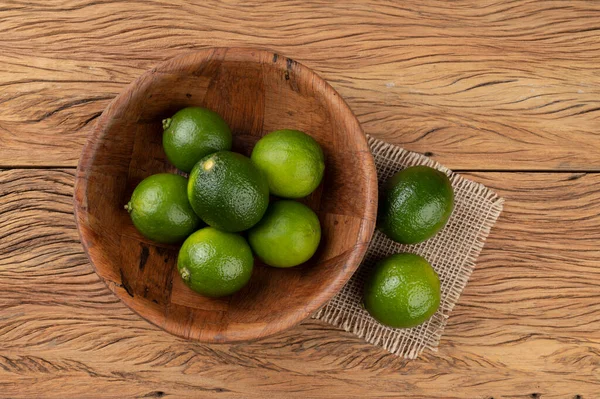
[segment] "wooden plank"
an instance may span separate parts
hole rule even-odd
[[[598,368],[600,364],[600,305],[598,301],[600,218],[600,174],[540,173],[481,173],[466,175],[493,188],[506,198],[505,210],[487,242],[472,278],[450,319],[438,353],[426,353],[416,361],[404,361],[335,328],[310,320],[291,330],[260,342],[232,345],[204,345],[176,338],[155,328],[122,305],[98,279],[82,251],[72,213],[73,170],[3,170],[0,176],[0,396],[15,398],[93,397],[98,398],[146,397],[260,398],[267,397],[306,398],[363,398],[367,397],[448,398],[595,398],[600,390]]]
[[[251,46],[272,48],[313,68],[329,81],[351,105],[367,133],[432,156],[452,169],[521,170],[600,170],[600,137],[597,133],[600,110],[600,43],[597,39],[600,26],[600,2],[560,0],[549,2],[456,1],[449,5],[445,0],[369,1],[264,2],[256,0],[242,3],[209,1],[163,1],[141,2],[78,0],[41,0],[24,2],[7,1],[0,9],[0,143],[0,166],[74,166],[92,122],[125,85],[162,60],[205,46]]]

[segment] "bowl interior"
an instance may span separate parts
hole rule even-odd
[[[346,104],[330,86],[307,68],[291,60],[268,51],[243,49],[210,49],[170,60],[143,75],[114,100],[101,116],[84,149],[77,174],[75,196],[76,217],[83,244],[96,270],[112,291],[141,316],[174,334],[203,341],[220,342],[254,339],[272,334],[294,325],[314,312],[336,293],[358,267],[374,229],[377,195],[375,168],[363,133],[358,122]],[[326,170],[323,182],[313,194],[302,200],[318,214],[322,225],[322,242],[315,256],[303,265],[289,269],[270,268],[257,263],[250,283],[235,295],[219,299],[206,298],[188,289],[175,270],[178,246],[159,245],[145,239],[136,231],[123,207],[137,184],[151,174],[175,170],[167,161],[163,152],[161,120],[188,106],[203,106],[218,112],[229,123],[234,135],[234,150],[249,155],[255,142],[267,132],[284,128],[300,129],[315,138],[323,148],[326,158]]]

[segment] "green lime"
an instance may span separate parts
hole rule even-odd
[[[254,165],[249,158],[237,153],[226,151],[220,151],[204,158],[197,163],[190,174],[188,185],[188,197],[195,212],[209,225],[228,232],[238,232],[250,228],[260,220],[267,209],[269,198],[268,184],[265,177]]]
[[[322,180],[325,168],[323,151],[317,142],[310,136],[300,131],[294,130],[279,130],[268,134],[259,140],[254,147],[251,157],[256,166],[266,174],[269,184],[270,193],[285,198],[300,198],[308,195],[315,190]]]
[[[396,242],[407,244],[415,244],[429,239],[445,226],[452,212],[454,204],[454,194],[449,178],[442,172],[427,166],[413,166],[400,171],[395,174],[385,183],[380,197],[378,226],[381,231]]]
[[[230,129],[220,115],[208,109],[197,107],[188,107],[177,112],[173,117],[163,120],[163,147],[170,162],[179,169],[189,173],[195,164],[206,155],[222,150],[230,150],[232,145],[232,137]]]
[[[177,263],[178,270],[185,283],[193,290],[203,295],[211,297],[219,297],[232,294],[244,287],[250,279],[253,268],[253,257],[251,249],[245,239],[238,234],[224,232],[211,227],[206,227],[194,233],[186,239],[180,250]]]
[[[291,267],[303,263],[312,257],[318,247],[321,236],[321,229],[318,217],[309,207],[298,202],[286,200],[272,202],[261,221],[248,232],[248,240],[256,255],[266,264],[277,267]]]
[[[366,309],[376,320],[385,325],[396,328],[408,328],[416,326],[428,320],[438,309],[440,302],[440,281],[435,271],[425,259],[418,255],[407,253],[391,255],[377,263],[365,284],[363,301]]]
[[[152,175],[140,182],[134,190],[130,200],[124,207],[129,213],[133,223],[139,232],[146,237],[152,240],[163,243],[172,243],[181,241],[197,229],[201,222],[191,207],[187,197],[187,179],[178,175],[166,173]]]

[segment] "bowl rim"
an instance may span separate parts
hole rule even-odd
[[[377,214],[378,196],[377,175],[374,160],[370,150],[366,136],[358,119],[342,96],[325,80],[305,65],[266,48],[238,47],[209,47],[203,49],[192,51],[164,60],[140,75],[125,87],[106,107],[88,134],[80,156],[75,176],[73,200],[75,222],[80,240],[86,255],[94,271],[112,293],[131,310],[148,322],[173,335],[190,340],[207,343],[224,343],[245,342],[265,338],[294,327],[320,309],[341,290],[358,268],[367,250],[374,231]],[[233,336],[220,334],[209,338],[190,337],[161,325],[146,314],[139,311],[133,298],[126,297],[116,290],[115,284],[100,273],[90,253],[93,244],[84,239],[83,230],[91,228],[87,219],[87,182],[92,165],[106,124],[112,118],[113,110],[122,98],[130,96],[139,84],[147,84],[149,76],[161,71],[172,69],[175,65],[201,61],[209,58],[217,52],[233,55],[236,61],[257,62],[263,57],[272,58],[274,62],[281,57],[288,66],[292,65],[320,83],[318,91],[336,97],[358,128],[361,144],[364,149],[367,173],[365,190],[366,194],[365,214],[362,218],[358,237],[341,271],[318,293],[311,297],[309,303],[294,312],[285,312],[285,315],[275,321],[277,326],[266,331],[264,327],[253,326],[239,331]]]

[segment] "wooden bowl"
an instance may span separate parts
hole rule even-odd
[[[309,316],[336,294],[356,270],[367,248],[376,221],[377,183],[375,166],[360,124],[345,102],[333,88],[308,68],[290,59],[265,50],[217,48],[193,53],[167,61],[142,75],[111,103],[100,117],[83,150],[76,176],[74,200],[76,220],[83,245],[97,273],[120,299],[142,317],[175,335],[206,342],[229,342],[261,338],[291,327]],[[278,269],[256,264],[250,283],[235,295],[218,299],[207,298],[193,292],[183,283],[175,267],[179,246],[160,245],[143,238],[135,229],[123,207],[137,184],[144,178],[156,173],[175,170],[167,161],[162,148],[162,119],[187,106],[203,106],[218,112],[229,124],[234,135],[234,150],[249,155],[255,142],[269,131],[286,128],[302,130],[315,138],[323,148],[326,158],[325,177],[320,187],[303,201],[318,213],[322,226],[322,242],[315,256],[303,265],[289,269]]]

